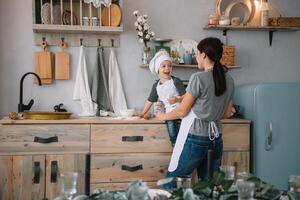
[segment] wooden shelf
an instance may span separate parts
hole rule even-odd
[[[122,31],[123,33],[123,27],[102,26],[90,26],[70,25],[56,25],[34,24],[33,27],[33,31],[37,33],[80,33],[95,34],[93,33],[102,34],[120,34]]]
[[[282,27],[276,26],[278,27],[272,26],[268,26],[264,27],[260,26],[226,26],[212,25],[208,25],[203,28],[205,30],[222,30],[223,32],[223,36],[227,37],[227,31],[231,30],[232,31],[267,31],[269,34],[269,45],[272,46],[273,37],[273,33],[278,31],[283,32],[292,32],[300,30],[300,27]]]
[[[197,68],[197,65],[190,65],[178,64],[174,64],[173,62],[173,67],[188,68]],[[227,65],[228,69],[233,69],[240,68],[240,66],[228,66]],[[150,66],[147,64],[145,65],[140,65],[141,68],[147,68]]]
[[[296,31],[300,30],[300,27],[279,27],[269,26],[265,27],[259,26],[226,26],[212,25],[208,25],[203,28],[206,30],[228,30],[245,31]]]

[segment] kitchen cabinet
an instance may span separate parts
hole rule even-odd
[[[89,126],[69,125],[4,125],[0,127],[0,172],[1,176],[0,181],[0,199],[10,200],[11,199],[35,199],[40,200],[45,197],[51,199],[60,195],[61,180],[60,175],[66,172],[70,172],[75,171],[79,173],[77,189],[79,193],[85,193],[86,167],[86,155],[89,149]]]
[[[128,125],[92,125],[91,130],[91,189],[95,188],[104,187],[109,190],[120,189],[121,185],[124,190],[131,181],[139,179],[153,185],[160,179],[164,178],[167,171],[172,149],[166,127],[164,124],[130,124]]]
[[[222,165],[231,165],[236,167],[236,173],[241,172],[250,172],[250,121],[246,120],[241,120],[237,119],[233,121],[227,119],[222,121],[223,127],[223,150]]]
[[[165,177],[172,152],[172,148],[166,127],[163,122],[155,120],[109,120],[93,118],[86,118],[82,119],[54,120],[0,120],[0,165],[0,173],[5,175],[0,178],[0,190],[2,195],[4,199],[14,199],[13,196],[5,197],[11,194],[16,186],[19,190],[15,195],[29,191],[29,199],[37,199],[41,197],[53,197],[59,194],[60,186],[59,174],[65,171],[79,171],[81,175],[79,179],[78,192],[83,193],[87,191],[92,191],[97,188],[103,188],[109,190],[121,190],[126,188],[130,182],[139,179],[143,180],[151,187],[156,187],[156,181]],[[222,121],[223,125],[223,139],[224,143],[223,164],[237,166],[237,172],[249,171],[250,161],[250,121],[242,119],[227,119]],[[55,168],[56,164],[58,169],[56,184],[51,183],[51,168]],[[40,184],[34,184],[37,169],[40,162]],[[33,141],[49,141],[46,144]],[[58,136],[57,142],[53,137]],[[22,189],[27,186],[26,190]]]

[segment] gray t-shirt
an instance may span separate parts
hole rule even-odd
[[[215,96],[214,82],[213,77],[212,70],[204,72],[199,72],[192,74],[187,87],[186,91],[196,98],[195,102],[192,109],[199,119],[195,119],[189,131],[190,134],[205,136],[208,136],[208,125],[210,121],[214,121],[218,128],[220,135],[222,132],[222,126],[220,120],[225,112],[229,103],[232,98],[234,90],[234,82],[231,76],[227,73],[225,74],[226,80],[226,91],[220,96]]]

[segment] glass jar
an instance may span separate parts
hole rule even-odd
[[[89,26],[89,20],[90,22],[89,17],[82,17],[82,25],[85,26]]]
[[[224,12],[223,12],[219,20],[219,25],[225,25],[223,26],[230,25],[230,21],[229,16],[226,16]]]
[[[141,60],[143,65],[145,65],[149,63],[150,59],[150,47],[144,47],[143,50],[142,55],[142,59]]]
[[[209,16],[208,25],[218,25],[219,24],[219,20],[217,15],[216,14],[212,14]]]

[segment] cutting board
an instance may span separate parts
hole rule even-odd
[[[43,47],[43,51],[36,52],[34,53],[35,63],[35,73],[37,73],[41,79],[41,82],[44,84],[51,84],[52,82],[52,72],[53,60],[53,56],[52,52],[46,50],[47,44],[48,43],[44,41],[41,44],[42,49]],[[35,78],[35,83],[37,83],[37,81]]]
[[[102,25],[107,26],[119,26],[121,22],[122,12],[121,13],[121,8],[116,4],[111,4],[111,6],[109,7],[105,7],[102,9],[102,13],[101,17],[102,21]]]
[[[67,45],[66,43],[62,41],[60,45],[61,49],[61,51],[55,53],[55,79],[58,80],[69,80],[70,78],[70,55],[66,52],[64,51],[64,47],[65,49]]]

